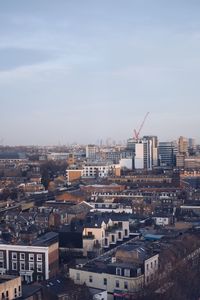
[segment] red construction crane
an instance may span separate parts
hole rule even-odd
[[[148,116],[149,114],[149,112],[147,112],[143,120],[143,122],[142,122],[138,131],[137,132],[135,128],[134,131],[134,136],[137,141],[139,138],[140,133]]]

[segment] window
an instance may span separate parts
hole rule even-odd
[[[17,288],[14,288],[14,295],[16,299],[17,297]]]
[[[121,268],[116,268],[116,275],[122,276],[121,275]]]
[[[37,263],[37,272],[42,272],[42,263]]]
[[[130,269],[124,269],[124,276],[126,277],[130,277]]]
[[[17,270],[17,263],[16,262],[12,262],[12,270]]]
[[[128,282],[124,282],[124,289],[128,289]]]
[[[37,279],[38,281],[42,281],[43,280],[43,276],[41,275],[37,275]]]
[[[124,232],[126,237],[127,235],[128,237],[128,230],[126,228]]]
[[[106,285],[107,285],[107,278],[104,278],[103,280],[103,284]]]
[[[29,270],[32,271],[34,270],[34,263],[29,263]]]
[[[17,253],[16,252],[12,252],[12,260],[16,260],[17,258]]]
[[[153,266],[153,262],[151,262],[151,269]]]
[[[137,271],[137,276],[140,276],[141,274],[141,268],[138,268]]]
[[[76,273],[76,280],[80,280],[80,273]]]
[[[0,259],[3,259],[3,251],[0,251]]]
[[[117,280],[115,284],[116,288],[119,288],[120,284],[119,286],[119,281]]]
[[[25,253],[20,253],[20,260],[25,260]]]
[[[20,262],[20,270],[25,270],[25,262]]]
[[[29,261],[34,261],[34,254],[29,254]]]
[[[146,269],[148,270],[149,269],[149,265],[147,263],[146,265]]]
[[[112,238],[112,242],[115,242],[115,236],[113,235],[110,237]]]
[[[21,286],[18,286],[19,297],[21,294]]]
[[[0,268],[4,268],[4,262],[2,261],[0,261]]]
[[[122,237],[121,232],[118,232],[118,238],[121,239]]]
[[[42,254],[37,254],[37,261],[42,261]]]
[[[93,281],[93,279],[91,275],[89,277],[89,282],[92,283]]]

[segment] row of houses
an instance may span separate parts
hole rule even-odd
[[[168,282],[170,273],[177,269],[180,265],[182,266],[187,264],[192,270],[193,266],[199,264],[200,254],[200,238],[199,233],[189,232],[191,233],[179,234],[164,238],[163,236],[153,241],[147,241],[143,239],[135,239],[124,244],[114,249],[83,265],[79,265],[74,268],[70,268],[69,274],[76,284],[85,284],[91,288],[96,288],[102,291],[107,290],[108,294],[108,300],[136,299],[143,294],[144,290],[148,291],[148,286],[154,286],[155,289],[159,289]]]
[[[118,247],[116,251],[111,251],[84,265],[75,268],[71,268],[69,272],[71,277],[76,284],[85,284],[91,288],[96,288],[100,290],[106,290],[108,293],[108,299],[132,299],[139,295],[144,286],[154,280],[156,277],[158,269],[158,254],[153,252],[152,249],[141,243],[138,241],[130,242]]]

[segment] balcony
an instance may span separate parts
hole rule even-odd
[[[118,224],[114,224],[113,226],[107,226],[109,227],[105,230],[108,232],[114,232],[118,230],[122,230],[122,226]]]
[[[91,239],[91,240],[95,238],[95,236],[93,235],[83,235],[83,239]]]

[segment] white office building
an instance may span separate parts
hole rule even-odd
[[[135,169],[144,169],[151,170],[152,168],[152,141],[150,140],[139,140],[135,145],[135,150],[134,165]]]

